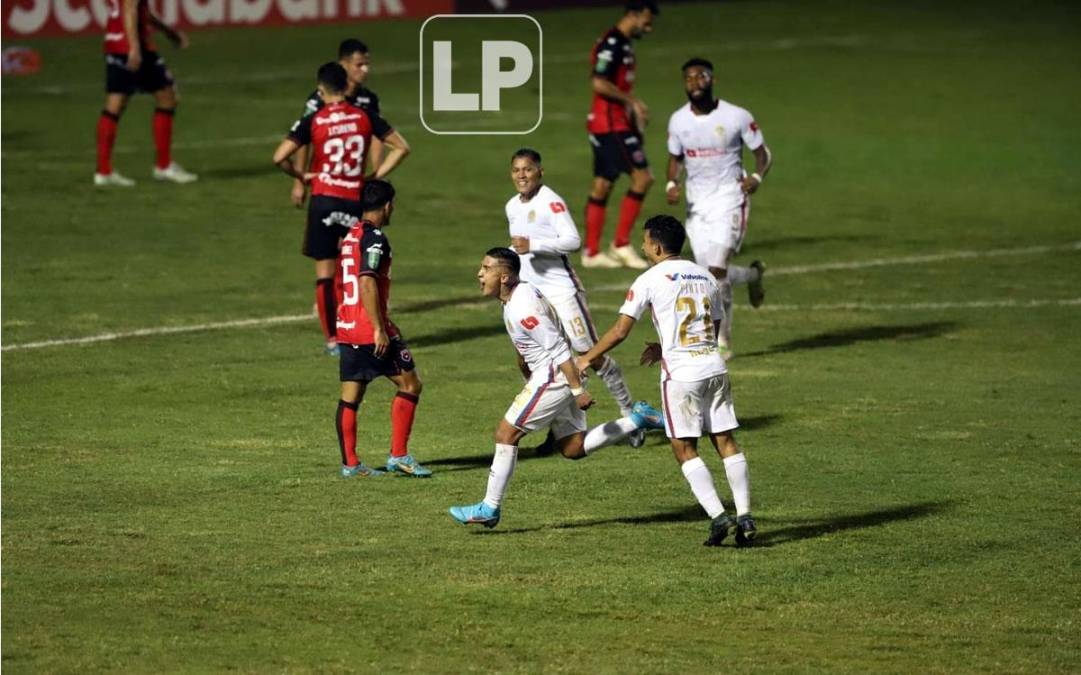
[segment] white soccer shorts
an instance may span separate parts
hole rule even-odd
[[[711,378],[694,382],[662,381],[661,389],[666,431],[669,438],[699,438],[707,434],[718,433],[734,429],[739,426],[736,418],[728,375],[723,374]]]
[[[528,382],[506,412],[504,419],[514,427],[527,433],[550,426],[556,440],[587,430],[586,412],[577,407],[569,386],[565,382],[557,381]]]
[[[696,263],[705,267],[727,268],[728,257],[739,252],[746,232],[750,206],[750,198],[741,194],[736,197],[708,205],[695,204],[686,221],[686,229]]]
[[[579,292],[562,296],[546,295],[545,297],[555,310],[572,349],[577,353],[581,354],[590,350],[596,343],[598,339],[595,327],[588,309],[584,292]]]

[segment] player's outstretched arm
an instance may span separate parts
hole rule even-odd
[[[668,204],[673,205],[678,203],[680,195],[680,189],[679,182],[684,166],[684,157],[670,154],[668,162],[667,171],[666,200]]]
[[[183,31],[173,28],[167,24],[151,10],[149,14],[149,21],[151,26],[164,34],[169,41],[178,48],[182,49],[187,48],[189,44],[189,40],[187,36]]]
[[[767,145],[764,143],[752,151],[755,158],[756,168],[753,174],[743,179],[743,191],[748,194],[754,193],[761,184],[765,176],[772,166],[772,154]]]
[[[558,369],[562,372],[575,396],[576,405],[582,410],[586,410],[595,403],[588,391],[585,390],[582,384],[579,369],[572,358],[569,358],[558,365]]]
[[[385,137],[381,139],[384,145],[390,149],[376,170],[374,177],[378,179],[383,178],[393,171],[405,158],[411,151],[409,144],[399,132],[393,130]]]
[[[589,351],[577,358],[576,363],[582,369],[589,367],[591,362],[603,356],[620,344],[628,337],[636,322],[634,318],[625,314],[621,314],[613,325]]]
[[[305,174],[295,168],[292,158],[294,154],[300,146],[291,138],[285,138],[279,145],[275,151],[273,157],[273,163],[281,169],[282,171],[298,180],[305,181]]]

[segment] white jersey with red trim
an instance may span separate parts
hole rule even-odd
[[[681,259],[669,259],[656,264],[637,278],[628,292],[620,313],[638,320],[648,305],[652,311],[652,319],[662,347],[662,380],[693,382],[710,378],[727,372],[718,347],[713,321],[720,319],[723,306],[720,291],[712,274],[706,269],[690,261]]]
[[[689,102],[671,115],[668,127],[668,150],[671,155],[683,156],[686,173],[686,196],[689,205],[716,200],[729,200],[740,195],[740,182],[743,177],[742,153],[744,146],[752,151],[764,144],[764,137],[749,111],[719,99],[714,110],[704,115],[695,114]]]
[[[553,308],[536,288],[527,282],[522,281],[515,287],[510,298],[504,305],[503,318],[509,336],[519,354],[523,357],[531,372],[530,382],[549,381],[566,383],[565,377],[558,370],[558,366],[572,357],[572,353]]]
[[[530,241],[530,251],[520,256],[521,266],[520,278],[539,289],[544,296],[563,296],[583,289],[571,265],[568,255],[580,249],[581,241],[577,228],[564,200],[547,186],[542,185],[531,199],[524,201],[517,194],[507,202],[505,210],[509,226],[509,232],[512,237],[528,237]]]

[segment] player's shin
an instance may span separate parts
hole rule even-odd
[[[359,462],[356,453],[356,440],[357,418],[359,403],[351,403],[344,400],[339,400],[335,421],[342,461],[343,466],[356,466]]]
[[[495,452],[490,470],[485,497],[483,503],[494,509],[498,509],[502,502],[505,491],[516,466],[518,446],[496,443]]]
[[[606,201],[590,197],[587,202],[585,218],[586,222],[586,237],[585,254],[591,256],[596,255],[600,249],[600,244],[606,217]]]
[[[633,400],[625,381],[622,369],[614,359],[606,356],[602,365],[597,371],[611,395],[619,406],[621,414],[625,416],[629,414],[633,406]]]
[[[617,247],[627,246],[630,242],[630,234],[639,215],[645,195],[642,193],[629,190],[625,195],[621,203],[619,219],[613,245]]]
[[[321,326],[328,346],[332,346],[336,341],[337,304],[334,289],[334,278],[318,278],[316,282],[315,301]]]
[[[715,518],[724,513],[724,508],[716,490],[711,473],[701,457],[695,457],[681,464],[682,471],[696,499],[711,519]]]
[[[414,420],[416,408],[419,401],[419,396],[400,390],[393,399],[391,409],[391,432],[392,438],[391,453],[392,457],[403,457],[409,453],[408,444]]]
[[[156,169],[167,169],[171,163],[171,143],[175,109],[155,108],[152,123],[152,129],[156,152]]]
[[[741,516],[750,512],[750,483],[748,466],[744,454],[741,452],[723,459],[728,482],[730,487],[735,505],[737,516]]]
[[[601,448],[621,441],[639,428],[637,424],[629,417],[622,418],[596,426],[587,431],[583,443],[584,452],[587,456]]]
[[[117,134],[119,116],[110,112],[103,110],[98,120],[96,136],[97,140],[97,174],[110,175],[112,171],[111,157]]]

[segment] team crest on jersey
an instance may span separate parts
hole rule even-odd
[[[376,243],[366,249],[367,257],[368,267],[374,270],[378,268],[383,252],[381,243]]]
[[[632,156],[633,160],[637,163],[641,164],[645,162],[645,157],[644,153],[640,150],[635,150]]]
[[[531,223],[535,222],[536,218],[536,214],[535,210],[531,210],[528,215],[527,217],[527,221]]]
[[[718,125],[715,129],[715,134],[716,132],[717,136],[723,139],[725,136],[725,127],[721,125]]]

